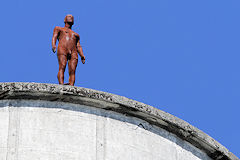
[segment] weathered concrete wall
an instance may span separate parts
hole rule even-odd
[[[46,160],[59,159],[96,159],[101,160],[124,159],[137,159],[188,160],[201,159],[205,160],[212,159],[224,159],[235,160],[239,159],[224,147],[206,134],[182,120],[169,114],[147,105],[119,96],[84,88],[47,84],[25,83],[0,83],[0,159],[15,160],[42,159]]]
[[[31,160],[35,159],[50,160],[62,159],[66,160],[77,160],[81,159],[88,160],[135,160],[197,160],[201,159],[206,160],[210,159],[206,154],[192,145],[165,130],[150,124],[143,120],[114,112],[82,105],[66,103],[59,103],[44,101],[29,101],[23,100],[19,101],[13,100],[2,100],[0,103],[0,115],[1,119],[0,124],[1,129],[0,134],[0,159],[15,160]]]

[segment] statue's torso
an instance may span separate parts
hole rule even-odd
[[[59,51],[59,49],[66,53],[66,54],[77,53],[77,46],[78,38],[79,38],[78,34],[73,31],[70,29],[59,27],[59,31],[58,40],[59,40],[58,49]]]

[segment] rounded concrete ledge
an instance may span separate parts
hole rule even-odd
[[[120,96],[109,93],[94,90],[85,88],[68,86],[62,85],[51,84],[29,83],[23,83],[18,82],[14,83],[0,83],[0,105],[3,101],[7,101],[9,106],[16,106],[16,103],[21,102],[17,100],[25,101],[29,101],[29,103],[33,103],[35,101],[42,101],[41,103],[49,102],[50,103],[66,103],[76,105],[74,104],[100,109],[105,111],[112,112],[129,117],[134,117],[148,123],[149,125],[145,125],[144,123],[139,123],[138,126],[145,130],[148,130],[150,125],[155,126],[159,128],[167,131],[184,141],[186,141],[192,145],[206,154],[211,159],[221,160],[219,159],[228,160],[239,160],[236,156],[227,150],[227,149],[205,133],[186,122],[170,114],[145,104]],[[63,109],[67,109],[65,106]],[[11,123],[15,123],[14,121]]]

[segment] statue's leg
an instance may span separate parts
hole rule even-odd
[[[78,59],[72,57],[69,61],[68,63],[69,77],[69,85],[72,85],[73,86],[75,82],[75,73],[78,61]]]
[[[67,62],[67,56],[63,54],[59,54],[58,57],[59,67],[59,71],[57,76],[58,78],[59,84],[64,84],[64,74]]]

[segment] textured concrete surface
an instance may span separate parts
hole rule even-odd
[[[0,100],[0,116],[6,120],[0,122],[0,126],[4,126],[0,133],[2,140],[0,143],[2,147],[1,150],[0,159],[15,160],[31,160],[35,159],[48,160],[63,159],[77,160],[81,159],[88,160],[177,160],[210,160],[207,154],[185,141],[163,129],[150,124],[145,121],[138,118],[128,116],[111,111],[75,104],[59,102],[54,102],[34,100]]]
[[[81,156],[76,150],[85,151],[83,153],[95,153],[95,157],[89,157],[89,159],[116,159],[117,156],[121,160],[125,156],[131,159],[171,159],[203,159],[222,159],[237,160],[238,158],[230,152],[223,146],[203,132],[184,121],[167,113],[150,106],[127,98],[112,94],[79,87],[64,86],[52,84],[24,83],[0,83],[0,99],[2,105],[0,115],[1,124],[0,147],[0,159],[17,159],[27,159],[29,151],[36,157],[40,157],[44,155],[47,156],[39,159],[49,159],[58,156],[56,159],[79,159]],[[88,120],[74,120],[68,123],[67,121],[73,117],[68,115],[65,122],[64,116],[59,118],[55,117],[46,121],[46,117],[61,115],[61,112],[65,114],[82,114],[75,117],[84,117],[83,113],[89,118],[93,116],[94,121]],[[64,132],[68,132],[69,128],[72,132],[72,136],[79,134],[79,137],[88,137],[85,139],[72,139],[72,137],[66,138]],[[60,131],[48,131],[44,126],[50,128],[60,129]],[[76,112],[76,108],[81,109],[88,108],[86,112]],[[65,144],[62,148],[50,148],[56,144],[60,145]],[[81,125],[76,129],[70,126],[79,126],[73,122],[77,122]],[[72,157],[63,157],[68,155],[71,151]],[[153,158],[157,152],[160,157]],[[136,158],[134,153],[142,155]],[[81,145],[74,150],[74,145]],[[54,149],[59,152],[49,153]],[[59,114],[52,114],[48,113],[53,111]],[[39,149],[34,152],[33,146]],[[41,123],[48,124],[54,126],[46,126]],[[34,115],[31,111],[38,113]],[[76,104],[78,107],[71,107]],[[119,150],[124,147],[126,150]],[[34,103],[39,105],[34,107]],[[137,128],[134,133],[133,128]],[[41,149],[41,154],[37,151]],[[54,105],[48,105],[53,102]],[[95,151],[91,148],[97,148]],[[33,124],[32,120],[36,120]],[[62,135],[56,136],[61,133]],[[61,105],[55,105],[61,103]],[[46,112],[47,114],[41,114]]]

